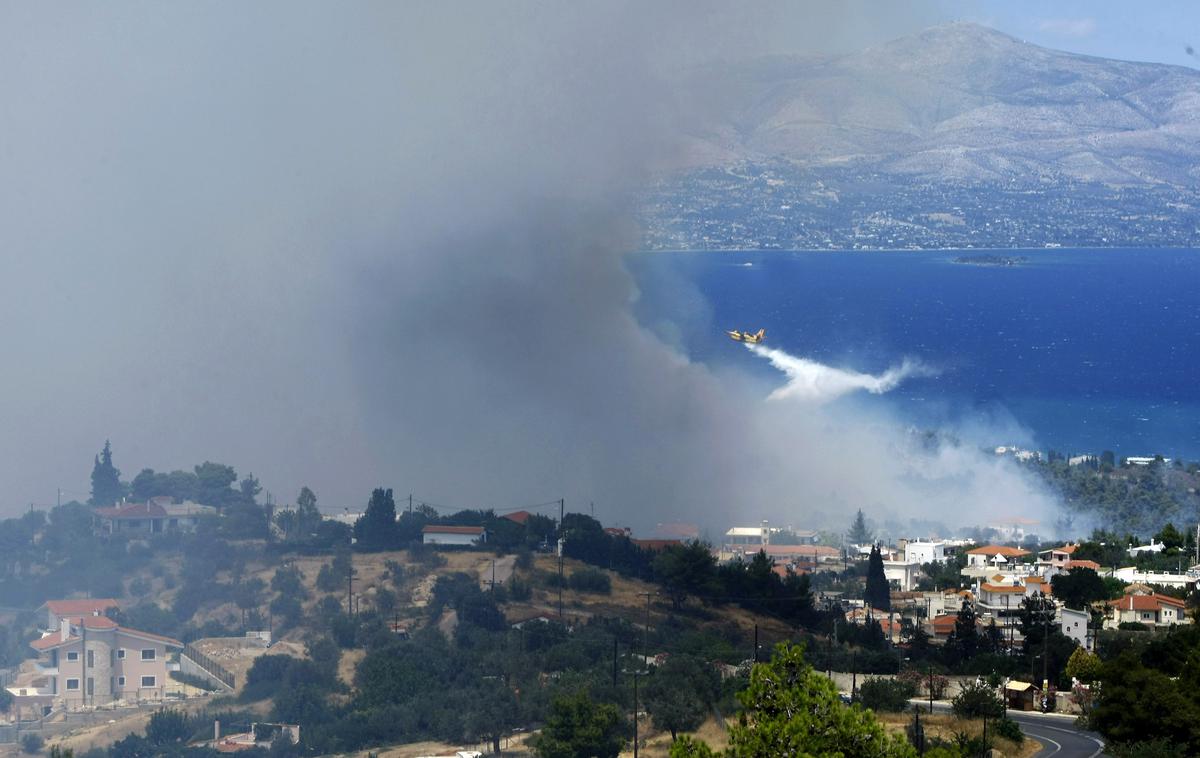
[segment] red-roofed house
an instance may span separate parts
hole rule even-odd
[[[653,551],[661,551],[673,546],[680,546],[683,544],[680,540],[668,539],[632,539],[631,542],[638,547],[644,550]]]
[[[524,510],[519,510],[511,513],[503,514],[502,518],[510,520],[518,524],[524,525],[532,514],[528,511]]]
[[[1116,626],[1122,623],[1134,622],[1154,626],[1168,626],[1174,624],[1190,624],[1191,620],[1186,614],[1184,601],[1156,593],[1139,594],[1131,593],[1108,603],[1111,615],[1106,620],[1106,626]]]
[[[97,508],[93,511],[100,531],[110,534],[153,534],[163,532],[167,515],[165,509],[157,503],[150,502],[146,503],[120,504],[109,507]]]
[[[1086,560],[1068,560],[1064,567],[1068,570],[1078,568],[1087,568],[1097,572],[1101,571],[1101,566],[1097,561]]]
[[[19,697],[48,698],[53,707],[71,710],[108,704],[118,700],[129,701],[161,700],[167,684],[167,672],[179,665],[168,661],[168,651],[183,649],[183,643],[168,637],[120,626],[112,619],[100,615],[64,616],[59,617],[59,628],[31,642],[30,646],[40,654],[35,666],[39,676],[34,689],[22,688],[13,693]]]
[[[1001,567],[1030,555],[1029,551],[1019,548],[1000,545],[988,545],[966,551],[968,566],[974,568]]]
[[[935,638],[947,638],[954,631],[957,619],[957,614],[948,614],[934,617],[931,622],[932,631]]]
[[[107,598],[95,599],[84,598],[80,599],[51,600],[47,601],[37,610],[46,613],[46,623],[42,631],[58,631],[63,619],[77,618],[85,616],[102,616],[110,610],[119,608],[119,604],[115,599]]]
[[[463,546],[470,546],[486,542],[486,532],[484,528],[479,526],[426,525],[422,530],[422,540],[424,544]]]
[[[217,517],[217,508],[192,502],[174,503],[172,498],[164,496],[152,498],[144,503],[120,503],[110,507],[98,508],[93,510],[97,530],[102,533],[140,535],[173,532],[193,532],[203,519]]]
[[[1039,563],[1053,568],[1064,569],[1079,546],[1072,544],[1046,550],[1039,551]]]

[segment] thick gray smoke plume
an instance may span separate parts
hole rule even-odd
[[[752,15],[694,4],[171,4],[165,5],[7,6],[0,29],[0,81],[7,96],[0,161],[0,301],[6,357],[0,479],[14,496],[7,510],[85,490],[91,454],[110,436],[125,475],[216,459],[256,473],[283,500],[310,484],[327,508],[360,505],[374,485],[453,505],[504,507],[565,496],[572,508],[594,500],[604,521],[646,526],[665,519],[720,526],[735,518],[805,523],[811,514],[859,507],[902,516],[1024,512],[1039,496],[1010,470],[963,447],[920,453],[892,421],[762,400],[766,392],[697,366],[637,326],[628,307],[637,294],[620,261],[636,240],[626,199],[654,167],[673,165],[686,128],[708,103],[677,101],[670,77],[693,64],[758,50],[760,30],[771,30],[770,49],[783,47],[781,25],[793,24],[796,40],[850,36],[843,12],[812,6],[763,6]],[[859,43],[908,30],[881,15],[855,28]],[[905,23],[918,26],[937,19],[906,14]]]

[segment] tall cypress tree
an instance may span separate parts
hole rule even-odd
[[[868,568],[864,598],[868,607],[879,610],[890,611],[890,587],[885,575],[881,551],[877,545],[872,547],[868,563]]]
[[[101,454],[95,457],[93,471],[91,475],[91,497],[88,504],[98,507],[110,506],[119,500],[124,494],[124,489],[120,481],[120,471],[113,466],[110,442],[107,439]]]
[[[871,541],[872,536],[866,524],[864,514],[860,508],[847,534],[847,538],[850,543],[860,545],[864,545]]]

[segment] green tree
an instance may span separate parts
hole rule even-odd
[[[196,495],[200,503],[222,508],[234,501],[235,497],[239,494],[232,489],[232,485],[238,480],[235,470],[229,466],[207,461],[194,467],[196,479]]]
[[[244,629],[246,622],[247,612],[260,607],[264,601],[264,593],[266,585],[261,579],[254,577],[238,583],[233,589],[234,601],[241,612],[241,622]]]
[[[661,583],[671,599],[674,606],[679,607],[690,594],[702,594],[710,589],[716,576],[716,560],[709,545],[700,541],[692,541],[682,545],[670,546],[655,556],[652,565],[655,577]]]
[[[744,708],[737,723],[729,729],[730,745],[727,755],[733,758],[757,758],[761,756],[875,756],[881,758],[913,758],[917,751],[900,735],[889,735],[871,712],[859,706],[847,706],[841,702],[835,685],[805,662],[802,648],[785,642],[778,646],[771,662],[754,666],[748,687],[738,696]],[[690,752],[672,751],[672,755],[712,755],[690,739],[682,749]]]
[[[180,743],[191,737],[191,730],[188,726],[186,715],[180,711],[172,709],[163,709],[152,714],[146,729],[146,737],[154,746],[163,746],[173,743]]]
[[[106,440],[103,449],[99,455],[95,457],[93,470],[91,476],[91,497],[88,504],[97,507],[110,506],[122,498],[124,494],[124,488],[120,480],[120,471],[113,465],[110,441]]]
[[[958,718],[969,719],[985,717],[994,718],[1000,717],[1004,711],[1004,703],[991,687],[984,683],[977,681],[962,684],[959,692],[952,700],[952,710]]]
[[[865,591],[865,602],[869,608],[886,611],[890,611],[890,585],[885,575],[881,551],[878,546],[873,546],[869,557]]]
[[[511,689],[498,680],[491,680],[476,690],[468,700],[469,704],[464,720],[467,733],[481,741],[490,742],[494,753],[499,755],[501,751],[500,744],[501,738],[511,733],[512,728],[519,724],[520,710],[516,697]]]
[[[398,542],[398,530],[396,520],[396,509],[392,489],[377,488],[373,492],[364,514],[354,523],[354,535],[361,550],[384,550],[396,546]]]
[[[847,541],[852,544],[863,545],[870,543],[872,540],[872,534],[867,526],[863,512],[859,509],[853,522],[847,534]]]
[[[581,690],[571,694],[559,696],[552,701],[549,714],[541,733],[530,740],[536,754],[541,758],[616,758],[626,742],[626,723],[616,705],[609,703],[596,703],[585,691]]]
[[[1054,575],[1051,579],[1053,595],[1067,607],[1080,610],[1086,609],[1092,602],[1108,599],[1108,590],[1103,579],[1091,568],[1081,567],[1072,569],[1067,572]]]
[[[241,480],[239,484],[239,491],[242,497],[243,503],[255,504],[257,501],[257,496],[261,493],[262,489],[260,482],[251,472],[248,476]]]
[[[1071,655],[1067,664],[1066,671],[1067,675],[1077,679],[1081,682],[1090,684],[1100,677],[1102,666],[1100,658],[1096,655],[1087,651],[1082,647],[1078,647]]]
[[[1167,550],[1177,550],[1185,545],[1186,537],[1172,523],[1168,522],[1155,536],[1155,539],[1164,544]]]
[[[322,516],[317,505],[317,498],[311,489],[304,485],[297,497],[295,515],[296,513],[296,532],[301,539],[307,539],[315,533],[322,520]]]
[[[909,699],[916,695],[916,685],[911,681],[898,678],[890,679],[874,677],[863,681],[859,689],[859,699],[863,707],[876,711],[902,712],[907,709]]]
[[[645,707],[656,727],[670,732],[674,741],[680,731],[690,731],[695,729],[703,722],[720,693],[720,678],[716,671],[701,659],[687,654],[671,655],[664,664],[658,667],[648,679],[645,689]]]
[[[974,609],[968,601],[964,600],[957,615],[954,628],[946,644],[946,648],[953,658],[959,661],[968,660],[977,653],[979,645],[979,638],[977,626],[977,616]]]

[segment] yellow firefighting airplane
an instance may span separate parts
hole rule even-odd
[[[727,331],[728,336],[733,340],[753,344],[760,343],[765,337],[765,329],[760,329],[757,333],[743,332],[736,330]]]

